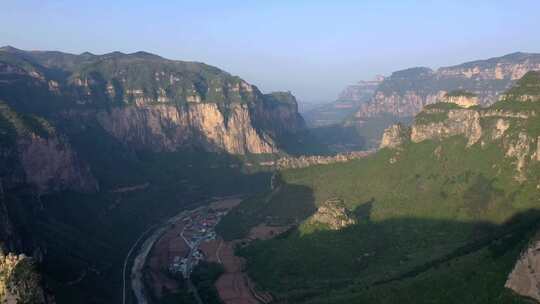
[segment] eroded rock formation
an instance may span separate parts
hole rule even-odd
[[[538,233],[531,241],[528,247],[522,253],[508,277],[505,286],[520,295],[540,301],[540,236]]]
[[[320,206],[318,208],[315,214],[312,215],[307,221],[307,223],[313,225],[313,224],[318,225],[317,224],[326,226],[332,230],[338,230],[356,224],[356,220],[349,211],[341,200],[337,199],[333,199],[325,202]]]
[[[402,145],[409,140],[410,136],[410,129],[406,127],[401,124],[396,124],[386,129],[383,134],[381,141],[380,148],[394,148],[398,147]]]
[[[539,139],[534,130],[531,126],[538,124],[537,105],[524,100],[519,96],[540,96],[535,90],[535,83],[540,83],[540,72],[530,72],[516,84],[517,88],[528,88],[523,90],[510,90],[512,98],[507,97],[490,108],[458,108],[441,103],[427,106],[420,114],[416,116],[415,121],[408,131],[404,131],[400,125],[392,126],[385,131],[381,148],[396,148],[409,140],[415,143],[431,140],[440,140],[454,136],[462,136],[466,138],[468,147],[478,144],[482,147],[489,143],[495,143],[501,146],[506,156],[513,161],[517,172],[515,176],[517,181],[526,181],[525,168],[529,162],[538,160],[538,151]]]
[[[316,165],[320,165],[350,161],[350,160],[362,158],[368,156],[375,151],[371,150],[369,151],[357,151],[346,153],[340,153],[336,155],[332,156],[314,156],[284,157],[279,158],[276,162],[271,161],[261,163],[261,165],[270,166],[277,166],[278,169],[301,168]]]
[[[0,254],[0,302],[8,304],[22,304],[31,303],[35,304],[48,303],[53,302],[47,298],[42,288],[40,276],[36,270],[35,265],[32,259],[24,255]]]

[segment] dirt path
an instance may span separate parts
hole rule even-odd
[[[225,242],[221,239],[215,243],[217,243],[217,248],[214,244],[215,252],[215,260],[221,261],[225,269],[225,273],[221,275],[215,285],[221,299],[226,304],[247,304],[270,303],[272,300],[272,296],[268,293],[259,292],[255,290],[253,283],[244,271],[243,272],[245,262],[243,258],[239,257],[234,254],[234,249],[236,245],[236,242]]]
[[[230,242],[226,242],[221,239],[217,242],[217,247],[215,251],[216,260],[223,265],[225,269],[225,273],[220,277],[216,283],[216,287],[222,301],[226,304],[245,304],[268,303],[272,302],[273,298],[269,293],[257,291],[253,282],[244,271],[245,262],[243,258],[239,257],[234,254],[234,249],[237,243],[244,242],[249,242],[256,239],[261,239],[263,240],[272,238],[288,230],[290,226],[270,226],[261,224],[251,229],[249,233],[247,239],[234,241]],[[208,256],[215,256],[211,252],[207,252]]]
[[[225,272],[220,277],[215,284],[217,290],[222,301],[226,304],[250,304],[269,303],[272,298],[268,293],[261,296],[253,289],[254,284],[250,280],[246,273],[243,272],[244,266],[244,260],[234,254],[234,250],[236,242],[225,242],[221,237],[217,239],[201,244],[200,248],[203,252],[207,261],[221,263],[224,267]],[[217,209],[224,209],[229,210],[238,205],[239,201],[222,201],[211,206]],[[259,237],[268,237],[274,233],[276,229],[259,228],[256,232],[254,238]]]
[[[234,255],[234,243],[230,242],[225,242],[220,248],[219,257],[225,269],[225,273],[221,276],[216,283],[216,287],[223,302],[227,304],[255,304],[259,303],[252,293],[249,287],[249,279],[246,274],[242,272],[243,264],[243,260],[239,257]]]
[[[286,231],[292,227],[288,226],[271,226],[264,224],[260,224],[257,226],[253,227],[250,231],[248,235],[248,239],[251,240],[259,239],[262,240],[267,240],[272,238]]]

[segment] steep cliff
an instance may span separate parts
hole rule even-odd
[[[384,76],[378,75],[372,80],[364,80],[360,81],[356,84],[347,86],[341,91],[338,97],[338,101],[349,101],[364,102],[370,99],[380,83],[384,80]]]
[[[40,276],[36,270],[36,266],[33,260],[23,255],[0,254],[0,301],[7,304],[30,303],[34,304],[49,303],[53,303],[52,299],[48,299],[42,288]]]
[[[339,230],[347,227],[356,224],[356,220],[351,212],[346,207],[342,200],[338,199],[329,199],[319,206],[314,214],[309,217],[303,225],[302,230],[311,230],[316,229],[321,226],[330,230]]]
[[[452,103],[464,108],[467,108],[479,105],[479,101],[478,96],[472,93],[462,90],[456,90],[458,91],[453,91],[446,94],[445,94],[444,98],[439,101],[450,103]]]
[[[540,281],[540,258],[538,254],[540,250],[540,237],[538,233],[531,239],[530,243],[522,253],[520,257],[516,263],[505,284],[505,287],[510,289],[519,294],[540,302],[540,289],[539,285]]]
[[[540,94],[538,87],[540,83],[540,72],[528,72],[513,88],[507,91],[502,100],[489,107],[483,108],[464,108],[457,104],[449,102],[427,105],[422,112],[417,115],[413,124],[408,131],[403,131],[400,125],[392,126],[386,130],[380,148],[395,148],[409,141],[417,143],[429,140],[439,141],[454,136],[464,136],[467,140],[468,147],[478,144],[483,147],[492,144],[500,146],[505,152],[506,156],[513,159],[517,173],[515,178],[523,182],[527,177],[525,171],[527,164],[538,159],[537,154],[537,148],[540,143],[538,138],[539,134],[536,126],[540,123],[538,119],[540,104],[535,102]]]
[[[142,52],[127,54],[117,52],[103,55],[82,54],[76,55],[53,52],[29,52],[3,47],[0,51],[0,78],[1,98],[18,110],[42,114],[48,117],[62,118],[62,113],[69,112],[69,117],[77,119],[77,113],[87,116],[92,112],[103,127],[121,141],[135,149],[155,151],[174,151],[182,149],[196,147],[211,151],[223,151],[234,154],[258,153],[273,153],[279,151],[281,138],[302,130],[305,124],[298,112],[296,99],[289,93],[263,94],[254,86],[237,77],[205,64],[168,60],[155,55]]]
[[[505,56],[470,62],[455,66],[439,68],[435,71],[428,68],[413,68],[395,72],[380,84],[370,102],[362,106],[356,114],[358,118],[377,116],[386,113],[401,117],[413,116],[421,111],[425,105],[437,102],[449,92],[457,90],[466,90],[478,96],[478,102],[482,105],[490,105],[497,101],[501,93],[508,89],[519,79],[529,71],[540,70],[540,54],[514,53]]]
[[[401,124],[396,124],[386,129],[383,134],[380,145],[380,148],[395,148],[400,146],[404,144],[409,140],[410,136],[410,130],[406,127]]]
[[[316,165],[322,165],[349,161],[355,159],[363,158],[368,156],[374,151],[370,150],[368,151],[358,151],[346,153],[339,153],[335,155],[331,156],[323,156],[319,155],[307,156],[300,156],[296,157],[290,156],[281,157],[276,161],[269,161],[260,163],[261,165],[266,166],[274,166],[280,169],[297,168],[303,168]]]
[[[241,104],[236,104],[229,107],[229,116],[225,117],[216,104],[209,103],[197,104],[178,107],[173,105],[159,105],[131,107],[120,107],[98,113],[98,120],[104,128],[119,140],[132,147],[158,152],[165,151],[169,152],[188,147],[200,146],[209,151],[217,151],[224,150],[232,154],[257,153],[271,153],[279,151],[272,138],[266,134],[259,135],[253,126],[247,107]]]
[[[25,183],[34,186],[38,193],[43,193],[61,190],[88,191],[94,191],[98,189],[98,185],[89,168],[78,156],[65,137],[62,137],[48,121],[38,116],[18,113],[0,100],[0,140],[2,144],[1,148],[0,161],[3,165],[0,171],[0,177],[3,181],[3,186],[6,191],[19,184]]]

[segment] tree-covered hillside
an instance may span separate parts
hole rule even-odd
[[[339,303],[443,303],[522,303],[520,299],[504,288],[505,281],[520,253],[537,228],[540,218],[538,186],[540,179],[540,163],[537,159],[538,133],[538,104],[525,104],[519,99],[501,101],[508,108],[516,107],[515,111],[502,111],[500,103],[488,108],[463,109],[449,104],[434,105],[420,115],[436,115],[437,119],[417,119],[402,144],[395,148],[384,148],[370,157],[345,163],[281,171],[279,186],[266,195],[247,200],[227,216],[238,225],[231,225],[226,217],[219,228],[229,238],[245,237],[251,228],[261,223],[269,225],[292,225],[290,231],[271,240],[253,242],[239,251],[247,260],[247,270],[260,288],[270,290],[276,297],[290,302]],[[337,199],[342,200],[356,224],[333,230],[326,224],[313,220],[317,210],[323,203]],[[535,75],[526,75],[518,87]],[[535,94],[529,90],[522,94]]]

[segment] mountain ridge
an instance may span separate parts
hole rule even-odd
[[[17,110],[36,111],[40,114],[51,112],[55,115],[60,112],[97,110],[105,117],[110,109],[115,109],[117,119],[122,115],[141,115],[147,117],[138,124],[137,129],[147,128],[146,133],[163,143],[157,146],[168,146],[167,150],[173,150],[192,142],[211,150],[223,150],[234,154],[257,153],[274,153],[279,151],[279,138],[304,130],[304,122],[299,114],[296,100],[292,94],[278,92],[263,94],[256,86],[249,84],[240,78],[212,66],[201,63],[169,60],[146,52],[127,54],[117,52],[101,55],[76,55],[58,52],[29,52],[4,48],[0,53],[0,63],[5,71],[2,76],[5,92],[1,97]],[[185,139],[179,137],[180,130],[184,133],[200,133]],[[172,133],[164,133],[164,129],[178,129]],[[152,120],[153,126],[146,124],[145,120]],[[17,88],[13,83],[20,83],[21,88]],[[249,137],[235,138],[241,134]],[[18,100],[24,94],[28,97]],[[250,128],[242,131],[238,128]],[[152,119],[149,114],[156,116]]]
[[[478,95],[482,105],[489,105],[494,103],[502,92],[510,88],[512,84],[530,70],[540,70],[540,54],[534,53],[515,52],[503,56],[480,60],[476,60],[450,66],[440,67],[434,70],[426,67],[417,67],[397,71],[383,81],[375,93],[371,101],[356,113],[357,118],[376,116],[385,113],[403,117],[416,115],[427,104],[434,103],[447,93],[456,90],[466,90]]]

